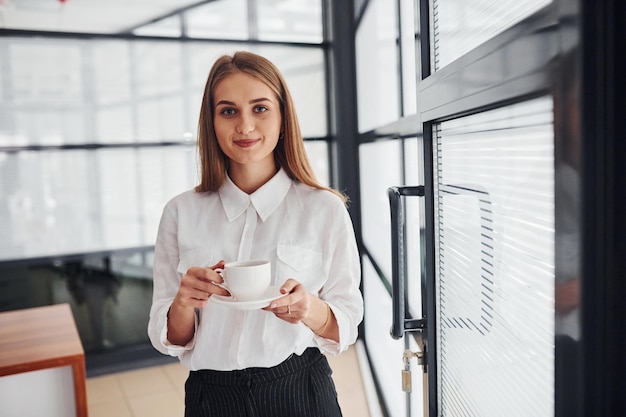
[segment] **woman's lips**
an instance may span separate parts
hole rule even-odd
[[[241,139],[239,140],[235,140],[234,143],[237,146],[245,148],[253,146],[258,142],[261,140],[259,139]]]

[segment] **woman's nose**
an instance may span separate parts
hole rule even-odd
[[[254,124],[252,118],[244,115],[243,114],[240,118],[236,127],[237,133],[242,134],[247,134],[253,131],[254,131]]]

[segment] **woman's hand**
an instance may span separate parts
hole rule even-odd
[[[167,338],[170,343],[180,346],[184,346],[193,338],[195,329],[194,308],[203,308],[209,298],[212,294],[225,295],[230,295],[227,290],[217,285],[223,282],[223,278],[214,269],[225,267],[223,260],[208,268],[196,267],[190,267],[183,276],[177,293],[168,312],[167,330]]]
[[[224,267],[224,262],[223,260],[212,266],[207,268],[197,267],[190,267],[182,277],[179,289],[173,302],[177,307],[190,308],[203,308],[209,298],[213,294],[230,296],[230,294],[227,290],[217,285],[223,283],[223,279],[220,274],[215,271],[215,269]]]
[[[339,340],[339,331],[335,317],[327,303],[307,291],[302,284],[293,279],[288,279],[280,289],[281,293],[286,295],[274,301],[267,307],[263,309],[272,312],[278,318],[293,324],[301,322],[310,328],[317,334],[323,337],[337,341]]]
[[[274,301],[267,307],[263,309],[272,312],[279,318],[291,323],[298,323],[308,317],[310,313],[311,303],[311,298],[315,297],[307,292],[303,285],[293,279],[288,279],[280,289],[281,294],[288,294]]]

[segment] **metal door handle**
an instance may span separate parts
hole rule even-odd
[[[390,187],[387,191],[390,205],[391,213],[392,269],[392,325],[390,331],[391,336],[395,339],[401,338],[406,331],[413,331],[425,328],[425,319],[406,319],[407,302],[405,293],[407,274],[406,240],[405,236],[406,228],[406,215],[404,196],[413,196],[424,197],[424,186],[407,186],[405,187]]]

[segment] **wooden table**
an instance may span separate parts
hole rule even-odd
[[[85,360],[83,348],[69,304],[61,304],[48,306],[0,313],[0,377],[11,375],[60,367],[71,366],[73,378],[73,387],[76,411],[76,417],[87,417],[86,381]]]

